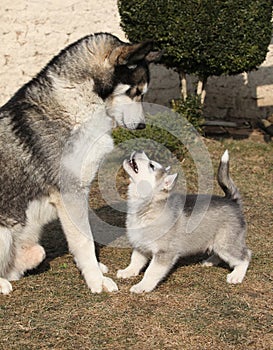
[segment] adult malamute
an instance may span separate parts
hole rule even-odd
[[[123,270],[118,270],[117,277],[126,278],[138,275],[151,257],[151,261],[145,272],[142,280],[129,290],[134,293],[151,292],[170,270],[177,260],[181,257],[208,251],[212,253],[208,260],[204,261],[204,266],[217,265],[222,260],[229,264],[233,271],[227,275],[227,282],[232,284],[241,283],[247,270],[251,256],[251,251],[245,246],[245,236],[246,226],[241,207],[241,201],[239,193],[229,175],[229,159],[227,150],[222,157],[218,171],[218,182],[225,193],[225,197],[215,196],[210,198],[205,195],[198,197],[204,200],[199,203],[198,212],[193,211],[194,205],[197,199],[197,195],[186,195],[172,191],[176,181],[177,174],[169,174],[169,169],[166,169],[156,162],[152,161],[143,152],[134,152],[129,160],[124,161],[124,168],[129,175],[131,180],[128,191],[127,235],[134,248],[129,266]],[[202,222],[191,232],[187,232],[187,225],[189,218],[194,214],[198,220],[200,213],[203,217]],[[209,209],[205,207],[210,200]]]
[[[105,266],[97,262],[92,235],[88,219],[88,208],[85,202],[90,184],[104,155],[112,150],[111,128],[117,125],[133,129],[146,127],[141,102],[142,96],[146,92],[149,79],[148,64],[158,57],[158,53],[151,52],[151,42],[136,44],[124,43],[111,34],[101,33],[82,38],[62,51],[33,79],[19,90],[0,110],[0,282],[0,293],[7,294],[13,289],[9,281],[19,279],[26,270],[36,267],[45,257],[44,249],[38,243],[42,226],[59,216],[71,251],[79,268],[92,292],[101,292],[103,288],[109,291],[117,290],[117,286],[111,279],[104,277]],[[60,160],[63,164],[62,174],[70,185],[60,191]],[[81,156],[85,151],[86,159]],[[64,203],[64,196],[68,207]],[[84,161],[84,172],[82,167]]]

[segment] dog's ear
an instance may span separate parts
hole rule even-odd
[[[117,48],[113,50],[109,57],[109,60],[112,65],[132,65],[142,60],[147,58],[151,53],[152,45],[153,45],[152,41],[146,41],[141,43],[135,44],[131,44],[117,47]],[[151,57],[150,57],[148,63],[153,58]]]
[[[176,172],[175,174],[169,175],[167,175],[164,179],[163,189],[167,191],[173,190],[172,189],[174,186],[176,182],[178,175]]]
[[[152,51],[148,53],[145,57],[145,61],[149,64],[153,62],[155,63],[159,62],[163,54],[163,51]]]

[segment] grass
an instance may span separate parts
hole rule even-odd
[[[227,270],[223,268],[204,269],[197,262],[181,264],[154,292],[142,295],[133,295],[129,293],[130,286],[137,281],[140,277],[118,282],[119,292],[111,294],[104,293],[95,296],[89,292],[69,253],[58,222],[47,226],[43,241],[48,256],[37,270],[13,284],[14,291],[8,296],[0,296],[0,349],[26,350],[31,349],[87,349],[181,349],[185,350],[228,349],[273,349],[273,292],[272,288],[273,276],[272,244],[273,228],[272,214],[273,210],[273,145],[245,140],[239,141],[229,140],[221,141],[205,140],[215,168],[224,149],[229,148],[231,160],[231,173],[244,199],[244,209],[248,224],[247,244],[253,251],[253,258],[244,282],[240,285],[230,286],[225,281]],[[107,264],[110,270],[109,276],[115,279],[116,269],[125,267],[129,263],[130,248],[116,248],[107,246],[100,249],[100,259]],[[124,214],[115,215],[105,204],[100,196],[97,186],[93,184],[91,204],[98,214],[118,225],[124,225]],[[188,155],[182,165],[192,191],[196,189],[195,169]],[[121,172],[118,178],[118,187],[123,196],[126,189],[127,180]],[[216,193],[221,191],[215,188]]]

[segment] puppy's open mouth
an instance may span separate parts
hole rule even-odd
[[[138,174],[138,167],[136,162],[134,158],[133,157],[128,161],[130,162],[128,162],[130,166],[136,174],[137,172]]]

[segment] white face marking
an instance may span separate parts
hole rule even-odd
[[[147,93],[148,89],[148,85],[146,82],[143,88],[143,92],[142,93],[143,95]]]
[[[124,84],[118,84],[110,98],[106,102],[106,110],[108,115],[115,120],[118,126],[122,126],[131,129],[136,129],[140,123],[145,123],[145,120],[142,103],[141,102],[137,102],[130,98],[126,93],[130,87],[130,85]]]
[[[127,84],[118,84],[114,90],[113,95],[113,96],[124,95],[128,90],[128,88],[129,90],[131,86]]]

